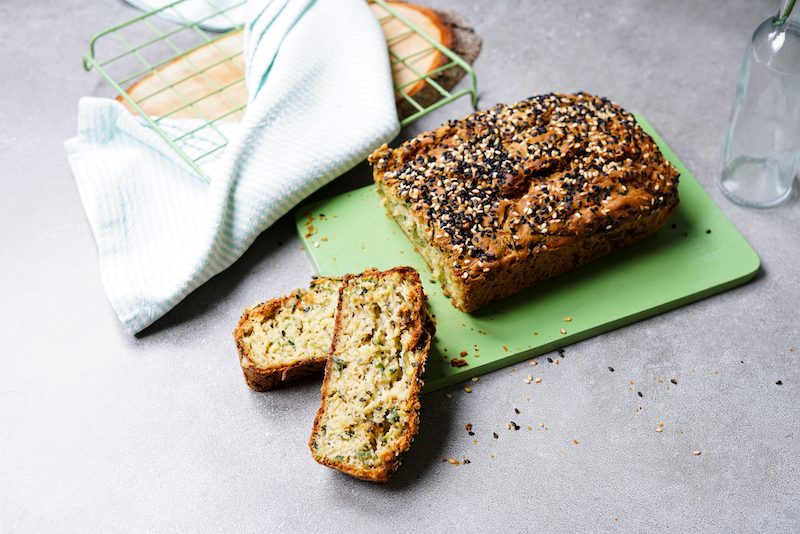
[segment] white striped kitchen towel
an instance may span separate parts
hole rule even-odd
[[[110,99],[82,98],[79,107],[78,135],[66,142],[67,154],[84,207],[98,246],[103,282],[112,306],[130,332],[137,333],[158,319],[200,285],[235,262],[260,234],[312,192],[362,161],[371,151],[399,133],[386,43],[380,25],[364,0],[250,0],[251,15],[245,28],[246,81],[249,93],[248,106],[241,123],[224,123],[220,126],[231,141],[210,169],[211,185],[204,183],[141,119],[130,114],[120,103]],[[163,126],[191,132],[197,120],[176,118]],[[203,138],[191,138],[188,143],[202,144]]]

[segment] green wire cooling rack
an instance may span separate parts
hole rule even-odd
[[[189,20],[175,9],[188,0],[179,0],[141,15],[92,36],[90,43],[90,52],[82,58],[85,70],[95,69],[119,94],[117,99],[133,113],[138,115],[204,180],[210,183],[210,176],[199,167],[204,160],[221,151],[228,143],[223,122],[239,120],[246,107],[245,67],[241,45],[241,26],[232,20],[230,12],[243,6],[247,1],[221,8],[206,0],[212,13],[201,20]],[[439,42],[384,0],[367,0],[382,7],[386,14],[379,17],[381,24],[403,24],[403,29],[392,34],[387,40],[393,70],[401,65],[408,68],[412,75],[395,84],[396,98],[406,100],[416,111],[401,121],[402,127],[464,95],[470,95],[473,107],[477,102],[477,84],[475,74],[469,63]],[[451,68],[462,68],[471,78],[471,86],[453,94],[433,79],[438,75]],[[420,82],[426,83],[441,95],[441,99],[426,106],[417,101],[411,88],[418,87]],[[414,61],[434,49],[446,58],[442,65],[430,71],[422,72]],[[196,127],[176,135],[163,119],[190,118],[196,120]],[[396,43],[415,35],[428,43],[406,55],[399,52]],[[220,34],[209,30],[209,22],[225,20],[232,28]],[[201,136],[205,142],[201,150],[188,150],[188,139]]]

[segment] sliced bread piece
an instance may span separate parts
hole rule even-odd
[[[234,333],[241,365],[247,384],[256,391],[265,391],[284,383],[322,371],[330,351],[341,278],[319,278],[311,282],[310,289],[298,289],[290,294],[249,308],[244,312]]]
[[[426,359],[435,328],[428,316],[426,300],[417,271],[410,267],[399,267],[385,272],[369,271],[355,276],[347,275],[341,287],[330,357],[325,368],[321,405],[315,420],[309,445],[316,461],[363,480],[386,482],[400,464],[400,455],[409,448],[418,428],[420,404],[419,398]]]

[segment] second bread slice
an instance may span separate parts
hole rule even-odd
[[[428,316],[426,300],[417,271],[409,267],[400,267],[384,272],[371,271],[355,276],[347,276],[341,287],[331,352],[325,371],[321,405],[315,420],[309,445],[316,461],[361,479],[379,482],[387,481],[400,463],[400,455],[408,449],[417,430],[420,406],[419,395],[423,384],[422,377],[434,328]]]

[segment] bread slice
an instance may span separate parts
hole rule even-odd
[[[257,391],[265,391],[283,383],[321,372],[327,360],[331,347],[336,307],[342,278],[319,278],[311,282],[309,289],[299,289],[286,296],[248,308],[240,319],[234,335],[245,380],[250,387]]]
[[[537,96],[513,105],[500,105],[448,123],[390,150],[385,144],[370,156],[377,190],[389,213],[413,243],[458,309],[468,312],[633,243],[657,231],[678,208],[678,172],[662,155],[654,141],[639,127],[632,115],[606,99],[580,93],[571,95],[555,94]]]
[[[423,383],[422,378],[434,328],[428,316],[426,300],[417,271],[410,267],[400,267],[383,272],[373,271],[346,277],[341,287],[330,358],[327,362],[322,390],[322,401],[314,423],[309,445],[316,461],[363,480],[386,482],[399,465],[401,454],[408,449],[417,431],[420,406],[419,396]]]

